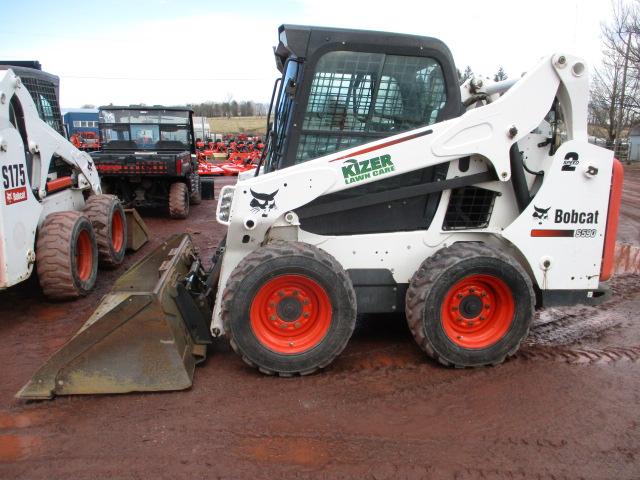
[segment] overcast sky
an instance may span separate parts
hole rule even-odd
[[[601,60],[600,23],[610,18],[611,4],[608,0],[486,0],[482,2],[461,0],[433,1],[428,0],[354,1],[345,0],[215,1],[193,0],[114,0],[109,2],[21,0],[6,2],[2,9],[3,27],[0,31],[0,60],[37,59],[45,70],[61,77],[61,107],[76,107],[86,104],[179,104],[234,99],[268,102],[276,70],[272,50],[277,41],[277,29],[280,24],[287,23],[379,30],[438,37],[448,45],[460,70],[469,64],[477,74],[492,75],[501,65],[510,76],[519,76],[543,56],[560,50],[583,56],[592,66]]]

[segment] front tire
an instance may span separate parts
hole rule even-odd
[[[256,250],[243,259],[230,276],[222,298],[222,319],[232,347],[248,364],[257,368],[263,373],[290,376],[296,374],[309,374],[330,364],[344,349],[354,330],[356,317],[356,303],[354,290],[350,280],[341,265],[329,254],[306,243],[277,241]]]
[[[127,225],[125,213],[121,203],[117,197],[113,195],[100,194],[89,197],[83,210],[85,214],[91,222],[95,233],[97,243],[100,266],[106,268],[114,268],[120,265],[123,261],[125,256],[127,243]]]
[[[189,212],[189,193],[187,185],[181,182],[176,182],[170,185],[169,200],[169,214],[171,218],[178,219],[187,219]]]
[[[406,310],[408,325],[418,345],[430,356],[446,366],[466,367],[499,364],[517,351],[522,340],[527,336],[534,313],[534,293],[531,280],[519,263],[501,251],[480,243],[462,242],[440,250],[424,261],[411,280],[406,298]]]
[[[44,221],[38,233],[36,248],[36,266],[40,285],[46,297],[55,300],[60,300],[76,298],[88,294],[95,285],[98,263],[98,252],[95,235],[90,220],[79,212],[71,211],[51,214]]]

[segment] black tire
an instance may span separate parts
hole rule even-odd
[[[181,182],[176,182],[170,185],[169,200],[169,214],[171,218],[178,219],[187,219],[189,212],[189,193],[187,185]]]
[[[256,250],[243,259],[230,276],[222,297],[222,316],[225,332],[233,349],[250,365],[269,375],[291,376],[295,374],[307,375],[327,366],[343,351],[354,330],[356,318],[356,302],[354,289],[347,274],[339,263],[329,254],[311,245],[298,242],[275,241]],[[302,325],[302,331],[319,318],[324,318],[328,325],[326,330],[310,347],[296,353],[277,351],[260,339],[252,324],[251,309],[259,294],[273,282],[284,280],[286,275],[304,279],[321,288],[321,295],[330,304],[330,308],[318,308],[318,317],[311,316],[310,324]],[[304,310],[309,303],[304,288],[299,292],[294,288],[291,294],[284,295],[278,304],[269,303],[278,313],[278,318],[270,315],[269,320],[283,324],[289,322],[285,328],[299,328],[298,320],[305,322],[301,315],[308,319],[309,314]],[[293,313],[286,309],[298,301]],[[313,308],[316,302],[312,301],[309,308]],[[288,321],[281,318],[289,314]],[[290,348],[298,348],[291,342]],[[304,302],[298,302],[300,298],[305,298]]]
[[[522,340],[527,336],[534,313],[534,291],[530,277],[517,261],[498,250],[481,243],[462,242],[443,249],[424,261],[411,280],[406,297],[406,314],[409,327],[417,343],[428,355],[446,366],[469,367],[499,364],[517,351]],[[469,286],[466,296],[455,289],[474,284],[478,279],[482,295]],[[494,300],[485,300],[480,296]],[[493,291],[491,285],[497,286]]]
[[[98,261],[98,250],[92,225],[89,219],[81,213],[73,211],[56,213],[47,216],[38,232],[36,246],[36,266],[39,282],[46,297],[53,300],[62,300],[76,298],[88,294],[94,287],[97,275]]]
[[[201,177],[197,173],[193,173],[190,180],[191,182],[191,193],[189,199],[191,204],[196,205],[200,204],[202,200],[202,190]]]
[[[99,261],[100,266],[104,268],[114,268],[120,265],[124,261],[127,244],[127,223],[125,213],[121,203],[117,197],[113,195],[100,194],[98,195],[93,195],[87,199],[84,207],[83,212],[91,221],[97,241]]]
[[[214,200],[215,198],[214,187],[215,189],[214,181],[213,177],[205,177],[201,179],[202,198],[206,200]]]

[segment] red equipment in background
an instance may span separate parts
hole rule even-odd
[[[82,132],[77,132],[71,135],[70,142],[77,148],[84,151],[96,151],[101,148],[101,144],[100,139],[98,134],[94,132],[84,131],[80,131]]]
[[[264,145],[262,141],[259,137],[251,138],[244,134],[240,134],[237,138],[227,135],[224,136],[225,141],[217,140],[214,142],[204,142],[198,139],[196,143],[196,147],[198,163],[198,172],[200,176],[207,176],[218,175],[233,176],[248,170],[255,169],[264,149]],[[224,155],[224,159],[219,159],[220,155]]]

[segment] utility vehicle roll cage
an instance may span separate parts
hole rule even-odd
[[[142,107],[102,106],[99,110],[99,126],[104,150],[151,150],[155,151],[180,150],[188,150],[195,155],[195,147],[193,125],[193,110],[187,108],[171,107]]]

